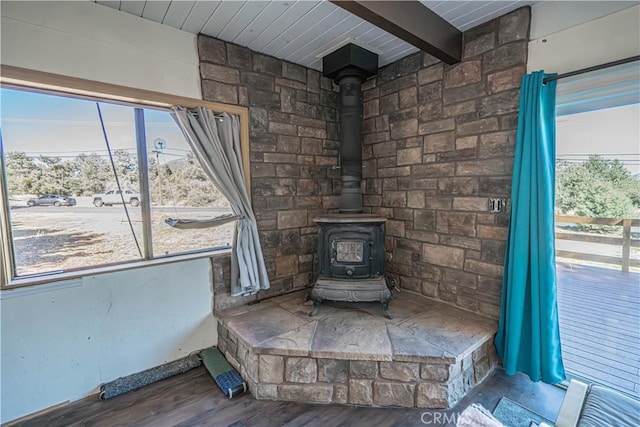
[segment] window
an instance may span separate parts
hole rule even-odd
[[[167,111],[145,110],[145,126],[147,141],[149,187],[151,198],[151,221],[153,250],[155,255],[167,255],[196,250],[206,247],[225,245],[232,241],[233,223],[212,228],[196,229],[178,229],[168,226],[164,220],[168,217],[176,218],[205,219],[225,214],[231,213],[228,202],[222,194],[217,190],[206,176],[177,125]]]
[[[180,254],[205,251],[228,246],[232,239],[234,223],[206,229],[186,230],[172,228],[164,221],[169,218],[205,219],[231,212],[228,202],[211,183],[194,157],[187,142],[167,109],[127,105],[76,97],[2,87],[0,91],[1,119],[0,124],[5,220],[9,243],[3,260],[12,279],[28,278]]]
[[[556,239],[556,257],[558,312],[564,365],[568,375],[589,382],[601,383],[635,396],[640,395],[640,378],[637,374],[640,337],[640,147],[640,64],[636,61],[559,80],[557,88]]]

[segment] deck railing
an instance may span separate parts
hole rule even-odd
[[[613,226],[622,226],[622,237],[618,237],[590,234],[583,234],[568,232],[556,232],[556,239],[561,240],[569,240],[574,241],[622,246],[622,257],[608,256],[578,252],[560,250],[556,250],[556,256],[559,257],[603,263],[620,265],[623,272],[629,272],[630,267],[636,267],[640,268],[640,259],[630,259],[631,247],[640,247],[640,239],[631,239],[631,227],[640,226],[640,219],[599,218],[555,215],[555,223],[589,224]]]

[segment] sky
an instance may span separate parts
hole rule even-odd
[[[640,173],[640,103],[625,106],[600,110],[565,116],[558,117],[556,123],[556,131],[557,159],[581,159],[590,154],[599,154],[607,158],[616,158],[623,162],[633,175]]]
[[[2,88],[0,92],[1,123],[2,139],[5,151],[23,151],[33,155],[39,154],[72,158],[81,152],[107,155],[105,142],[101,129],[95,102],[91,101],[60,96],[46,96],[36,93]],[[557,157],[574,161],[587,158],[589,154],[600,154],[605,157],[621,159],[633,174],[640,174],[640,103],[626,106],[558,117],[557,122]],[[168,112],[159,110],[145,109],[148,153],[153,150],[153,141],[159,137],[167,143],[163,156],[168,161],[185,155],[189,149],[187,142]],[[135,152],[134,111],[132,107],[100,103],[112,150],[123,149]]]
[[[37,93],[1,88],[0,93],[1,118],[0,122],[4,151],[23,151],[31,155],[45,155],[71,158],[82,152],[87,153],[95,152],[102,155],[107,155],[107,150],[99,119],[96,102],[68,97],[43,95]],[[189,148],[187,143],[178,127],[167,111],[144,109],[148,152],[152,152],[154,139],[161,138],[167,143],[164,153],[168,160],[184,155]],[[132,107],[106,103],[100,103],[108,139],[112,150],[125,149],[135,154],[136,145],[134,119],[134,111]]]

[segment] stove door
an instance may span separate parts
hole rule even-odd
[[[328,238],[330,255],[329,264],[330,277],[348,279],[361,279],[373,277],[372,264],[373,237],[370,229],[365,229],[360,231],[356,230],[344,231],[346,230],[333,230],[329,234]]]

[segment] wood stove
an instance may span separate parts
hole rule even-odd
[[[323,300],[356,302],[375,301],[381,302],[385,316],[391,318],[388,307],[391,296],[384,277],[384,242],[383,225],[387,218],[375,215],[358,214],[337,214],[318,217],[314,221],[320,225],[318,256],[320,274],[311,292],[311,297],[314,302],[312,316],[317,313]]]
[[[382,303],[383,313],[390,318],[388,307],[391,296],[384,277],[384,239],[383,228],[386,218],[376,215],[362,214],[362,193],[361,189],[362,171],[362,106],[361,85],[364,80],[377,73],[377,55],[353,44],[348,44],[323,58],[323,75],[332,78],[340,88],[339,122],[340,126],[340,163],[342,187],[339,214],[323,216],[313,220],[320,225],[318,256],[320,274],[310,294],[315,306],[310,316],[317,314],[322,300],[358,302],[377,301]]]

